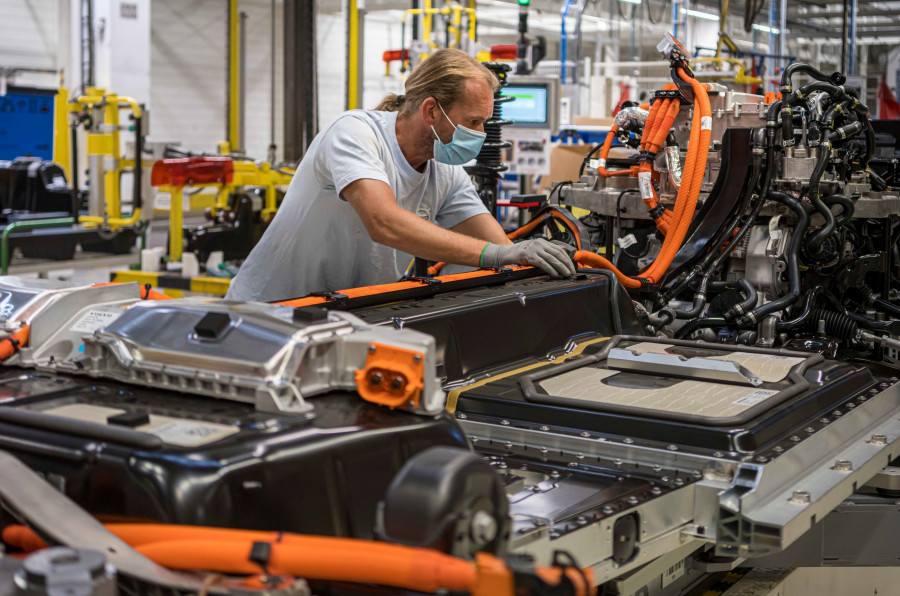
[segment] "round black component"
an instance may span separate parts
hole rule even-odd
[[[629,562],[635,558],[639,551],[638,539],[640,526],[637,513],[635,513],[618,518],[613,527],[613,552],[612,557],[615,562],[621,565]]]
[[[476,552],[483,551],[499,555],[505,553],[510,529],[507,498],[500,477],[488,463],[470,451],[447,447],[435,447],[422,452],[408,460],[387,489],[384,500],[378,506],[375,533],[381,540],[408,545],[431,548],[465,558],[472,558]]]

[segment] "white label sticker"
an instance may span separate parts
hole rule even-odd
[[[645,200],[653,198],[653,191],[651,177],[651,172],[638,172],[638,178],[641,197]]]
[[[597,162],[597,167],[600,167],[605,168],[606,166],[606,159],[598,159]]]
[[[761,389],[750,393],[732,403],[736,405],[749,406],[753,406],[779,392],[776,390],[765,390]]]
[[[117,319],[123,313],[119,312],[110,312],[91,309],[86,312],[70,329],[70,331],[89,334],[92,334],[95,330],[102,329]]]
[[[662,589],[666,589],[670,585],[676,580],[685,575],[685,567],[684,560],[681,560],[664,571],[661,577],[661,585]]]
[[[701,130],[711,130],[712,122],[712,118],[708,116],[706,117],[701,117]]]
[[[218,424],[184,420],[175,420],[158,427],[145,430],[156,436],[166,443],[185,446],[196,446],[211,443],[237,432],[236,428]]]
[[[635,244],[637,241],[636,237],[632,233],[618,239],[618,244],[621,248],[625,249]]]

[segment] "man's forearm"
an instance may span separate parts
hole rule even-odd
[[[445,261],[457,264],[478,267],[485,242],[468,236],[444,229],[402,209],[399,209],[380,221],[369,231],[374,241],[428,260]]]

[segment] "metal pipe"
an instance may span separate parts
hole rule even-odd
[[[246,77],[246,22],[248,17],[246,12],[240,12],[240,19],[239,46],[240,47],[239,62],[239,89],[238,112],[238,148],[231,147],[231,152],[246,152],[245,144],[246,142],[245,129]]]

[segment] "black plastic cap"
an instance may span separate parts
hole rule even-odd
[[[295,308],[293,314],[293,322],[296,323],[309,324],[323,322],[327,320],[328,309],[318,306],[306,306],[308,307]]]
[[[123,413],[114,415],[107,417],[107,423],[113,425],[124,426],[130,428],[134,428],[145,424],[149,424],[150,420],[149,414],[145,412],[125,412]]]
[[[206,340],[215,340],[221,337],[231,324],[231,319],[229,315],[224,313],[209,312],[194,326],[194,332],[198,338]]]

